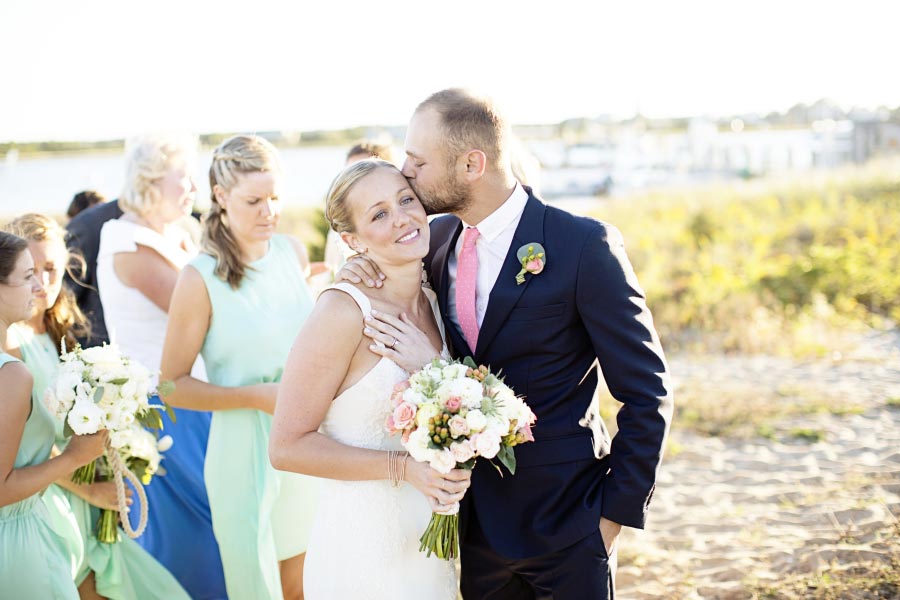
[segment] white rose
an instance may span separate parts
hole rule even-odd
[[[77,435],[93,434],[99,430],[102,417],[101,409],[92,402],[89,401],[75,402],[75,404],[69,413],[67,421],[73,432]]]
[[[429,447],[429,435],[426,428],[420,428],[413,431],[404,445],[416,462],[428,462],[433,451]]]
[[[502,437],[509,434],[510,424],[510,420],[505,416],[501,414],[498,414],[487,417],[487,422],[486,429],[490,430]]]
[[[456,459],[453,453],[448,448],[444,448],[433,452],[430,463],[432,468],[443,474],[449,473],[456,465]]]
[[[472,446],[468,440],[464,440],[457,442],[453,442],[450,447],[450,449],[457,463],[464,463],[472,458],[476,454]]]
[[[451,396],[455,396],[460,398],[463,406],[470,408],[476,408],[480,407],[483,394],[483,388],[480,382],[469,378],[445,380],[435,392],[436,398],[443,403]]]
[[[487,420],[484,414],[480,410],[475,409],[467,411],[466,420],[471,431],[478,432],[483,431],[487,424]]]
[[[488,459],[494,458],[500,450],[500,437],[493,432],[488,430],[481,433],[473,438],[476,452],[480,455]]]

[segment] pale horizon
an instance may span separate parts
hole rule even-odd
[[[889,62],[900,7],[868,0],[856,2],[632,2],[626,6],[559,0],[548,11],[546,3],[498,1],[476,7],[396,1],[389,6],[352,1],[314,8],[265,0],[246,5],[224,2],[154,3],[152,13],[124,3],[102,0],[85,4],[7,0],[0,7],[0,56],[4,56],[0,87],[0,142],[117,139],[156,130],[202,133],[237,131],[304,131],[404,125],[415,106],[431,92],[454,85],[474,88],[494,96],[515,124],[557,123],[570,118],[626,118],[637,113],[653,118],[763,114],[826,98],[845,108],[900,107],[900,80],[891,75]]]

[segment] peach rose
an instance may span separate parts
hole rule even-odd
[[[392,416],[394,427],[401,430],[410,427],[414,422],[416,414],[416,407],[408,403],[404,402],[394,409]]]
[[[452,416],[448,423],[450,434],[453,439],[467,435],[470,431],[468,423],[465,418],[459,415]]]

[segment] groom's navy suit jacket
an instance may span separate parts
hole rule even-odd
[[[472,355],[476,363],[491,366],[518,395],[523,396],[538,418],[533,430],[535,441],[515,447],[518,466],[514,477],[504,470],[503,478],[490,464],[476,467],[462,512],[463,536],[468,515],[474,511],[486,538],[496,552],[513,559],[538,556],[564,548],[596,532],[601,515],[626,526],[643,528],[672,412],[672,396],[664,356],[642,291],[627,258],[620,233],[610,225],[544,205],[527,187],[529,197],[503,266],[491,292],[474,355],[451,320],[448,309],[448,262],[462,229],[461,220],[448,214],[431,222],[431,247],[425,266],[440,302],[448,337],[456,357]],[[613,440],[597,439],[595,454],[592,431],[579,423],[590,407],[598,382],[597,362],[613,396],[623,404],[617,417],[619,431]],[[536,242],[546,249],[546,266],[539,275],[527,274],[522,285],[514,280],[521,267],[515,255],[520,246]],[[609,438],[604,427],[600,436]]]

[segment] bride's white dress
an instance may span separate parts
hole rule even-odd
[[[308,600],[358,599],[363,600],[456,600],[457,582],[454,563],[419,552],[419,540],[432,515],[424,495],[405,482],[395,489],[387,479],[374,481],[343,481],[323,479],[318,509],[306,556],[304,570],[304,594]],[[382,358],[362,379],[335,398],[320,428],[320,432],[346,445],[377,450],[403,450],[398,436],[390,436],[384,427],[391,410],[390,398],[394,385],[410,375],[390,359]],[[332,286],[351,295],[366,315],[372,310],[368,298],[351,284],[342,283]],[[443,338],[444,333],[435,294],[425,289]]]

